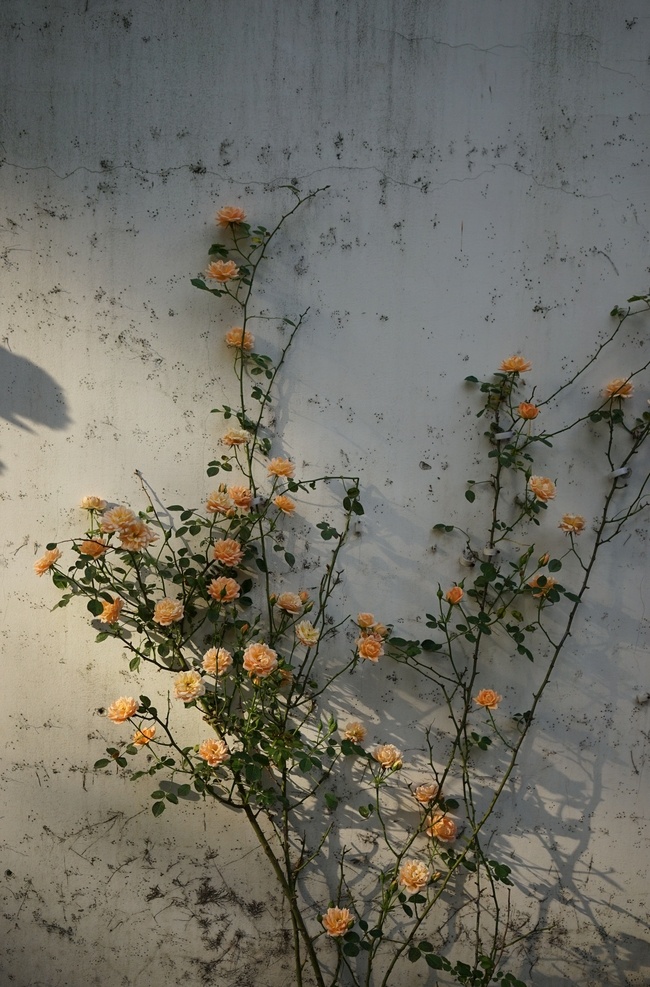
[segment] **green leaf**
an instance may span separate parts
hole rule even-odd
[[[286,564],[292,567],[295,565],[295,556],[289,552],[285,552],[284,556]]]
[[[136,671],[139,669],[141,661],[141,655],[136,655],[130,660],[129,665],[129,669],[132,671]]]
[[[158,790],[154,792],[152,792],[150,797],[155,800],[161,800],[165,798],[165,792]]]
[[[100,769],[105,767],[110,764],[110,760],[105,758],[97,760],[94,764],[94,769]]]
[[[476,496],[473,490],[469,489],[471,490],[466,490],[464,495],[466,500],[471,503],[475,501]]]
[[[548,570],[551,572],[558,572],[562,567],[562,562],[558,559],[551,559],[548,564]]]
[[[354,957],[358,956],[360,952],[360,948],[358,944],[354,942],[345,942],[342,948],[343,953],[347,956]]]
[[[107,639],[110,636],[108,632],[101,632],[96,636],[95,641],[96,643],[100,643]]]
[[[408,951],[407,955],[410,962],[415,962],[420,959],[421,953],[419,949],[415,946],[411,946]]]
[[[332,811],[336,809],[339,803],[339,801],[337,797],[331,793],[324,793],[324,800],[328,809]]]
[[[164,801],[156,801],[152,806],[152,814],[156,817],[160,816],[164,812],[166,807]]]
[[[263,573],[267,573],[268,569],[265,561],[261,558],[257,558],[255,561],[258,569]]]

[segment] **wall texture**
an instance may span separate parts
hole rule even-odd
[[[286,946],[258,852],[236,820],[188,806],[155,821],[149,811],[149,790],[89,768],[114,736],[98,709],[133,688],[118,654],[98,649],[79,607],[47,612],[57,598],[30,568],[46,543],[78,531],[80,497],[94,492],[116,502],[138,501],[137,468],[162,498],[197,504],[212,487],[203,470],[219,435],[210,409],[226,395],[229,379],[222,335],[228,316],[188,282],[204,266],[217,204],[238,203],[267,226],[289,200],[282,183],[331,187],[290,225],[267,277],[268,308],[290,314],[311,306],[308,326],[292,353],[278,421],[283,450],[303,465],[360,472],[368,516],[347,555],[342,613],[369,608],[415,634],[437,584],[460,578],[453,551],[434,543],[432,523],[467,518],[457,493],[473,468],[477,445],[474,397],[460,383],[468,373],[485,374],[510,352],[525,351],[541,380],[559,384],[608,327],[608,311],[648,283],[648,10],[636,0],[238,0],[5,0],[0,7],[2,84],[0,257],[3,277],[1,436],[4,633],[1,910],[4,931],[3,982],[18,987],[72,987],[204,983],[273,985],[286,982]],[[636,701],[649,691],[645,536],[641,526],[603,558],[586,608],[499,819],[501,838],[514,863],[520,911],[552,928],[518,958],[520,974],[541,987],[597,982],[616,987],[647,984],[650,705]],[[414,697],[387,664],[362,685],[367,718],[379,736],[408,734],[428,718],[428,696]],[[558,510],[594,510],[601,489],[579,444],[569,441],[547,469],[559,478]],[[585,381],[586,390],[627,372],[640,346],[634,334]],[[501,671],[501,690],[516,689],[531,672],[514,663]],[[257,963],[277,956],[276,972]]]

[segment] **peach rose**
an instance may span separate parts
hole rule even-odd
[[[222,441],[226,446],[233,447],[247,444],[251,438],[251,434],[246,430],[238,428],[234,428],[228,430],[222,437]]]
[[[281,511],[286,514],[292,514],[296,508],[295,502],[289,497],[285,495],[277,495],[273,501],[274,505]]]
[[[410,894],[416,894],[424,888],[428,883],[430,879],[430,873],[428,867],[422,862],[414,860],[406,860],[401,868],[399,872],[398,879],[399,884]]]
[[[325,914],[321,917],[321,921],[328,934],[332,937],[336,937],[343,936],[354,923],[354,918],[348,908],[329,907]]]
[[[220,576],[210,582],[207,588],[207,592],[212,598],[221,603],[231,603],[239,597],[241,587],[234,579],[224,576]]]
[[[119,618],[125,602],[119,597],[114,597],[113,602],[103,601],[102,603],[103,609],[98,619],[103,623],[108,625],[116,623]]]
[[[453,605],[458,604],[462,599],[464,594],[463,589],[459,586],[456,585],[449,589],[445,595],[445,598],[447,602]]]
[[[206,672],[216,677],[220,677],[227,673],[233,662],[231,653],[225,649],[221,648],[211,648],[203,655],[202,666]]]
[[[551,589],[555,586],[557,581],[551,576],[544,576],[545,582],[542,586],[539,583],[540,576],[536,576],[526,584],[532,589],[537,591],[531,595],[538,598],[546,596]]]
[[[243,208],[235,206],[225,206],[218,211],[216,217],[216,222],[221,226],[226,227],[232,224],[240,224],[244,222],[246,218],[246,214]]]
[[[261,642],[257,642],[249,645],[244,651],[243,666],[250,676],[260,679],[265,678],[272,674],[278,668],[277,653],[265,644]]]
[[[205,273],[207,277],[220,283],[224,283],[236,279],[239,275],[239,269],[235,263],[231,260],[228,261],[218,260],[210,263]]]
[[[229,347],[234,347],[247,352],[252,351],[255,341],[255,337],[251,332],[240,327],[234,327],[226,333],[224,338],[226,343]]]
[[[373,753],[373,757],[385,770],[402,768],[403,760],[403,754],[396,747],[390,744],[385,744],[377,747]]]
[[[512,355],[504,360],[500,365],[499,370],[506,373],[522,373],[531,370],[533,364],[520,355]]]
[[[362,744],[366,736],[367,730],[359,721],[352,721],[347,724],[342,733],[342,737],[347,740],[351,741],[356,744]]]
[[[487,709],[493,710],[497,709],[503,697],[491,689],[482,689],[472,700],[480,706]]]
[[[213,548],[213,558],[218,562],[229,567],[235,567],[241,562],[244,554],[240,542],[234,539],[223,539],[215,544]]]
[[[615,378],[606,385],[603,391],[604,396],[610,399],[616,398],[627,399],[633,395],[634,390],[634,386],[631,381],[623,378]]]
[[[235,505],[237,507],[243,510],[247,510],[250,508],[253,498],[252,490],[242,485],[234,485],[227,488],[227,492],[230,499]]]
[[[586,522],[583,516],[572,514],[564,514],[558,527],[565,533],[579,534],[584,530]]]
[[[234,514],[234,504],[229,494],[222,490],[218,490],[209,494],[206,503],[205,508],[207,513],[222,514],[226,516]]]
[[[134,697],[121,697],[110,705],[106,712],[106,717],[116,723],[121,723],[125,722],[136,714],[138,707],[138,703]]]
[[[102,515],[101,524],[101,531],[104,533],[118,532],[132,524],[138,520],[134,512],[123,504],[107,511]]]
[[[298,594],[287,592],[280,594],[276,601],[276,606],[287,613],[292,614],[299,614],[303,607],[302,600]]]
[[[360,657],[373,662],[377,662],[384,653],[383,644],[381,638],[373,635],[367,635],[357,640],[357,650]]]
[[[360,612],[357,617],[357,623],[359,627],[363,629],[367,629],[373,627],[376,622],[375,618],[373,614],[368,612]]]
[[[152,620],[162,626],[169,626],[173,623],[181,621],[184,616],[184,608],[181,601],[168,598],[164,598],[156,603]]]
[[[531,492],[538,500],[546,502],[555,498],[556,492],[556,488],[554,482],[546,477],[532,475],[528,481],[528,486]]]
[[[208,739],[201,743],[198,750],[198,756],[204,760],[212,767],[218,767],[229,759],[230,753],[226,743],[220,739]]]
[[[434,782],[432,783],[424,783],[419,785],[414,789],[413,794],[414,798],[422,805],[427,805],[433,801],[439,796],[440,790],[439,785]]]
[[[309,648],[317,644],[321,633],[308,621],[302,621],[294,627],[296,636],[300,642],[300,643]]]
[[[542,566],[546,566],[550,559],[550,555],[547,551],[538,558],[538,565]]]
[[[202,677],[199,672],[195,670],[179,672],[174,679],[174,691],[176,698],[180,699],[187,703],[205,694],[206,688]]]
[[[156,729],[155,725],[150,727],[143,727],[137,730],[134,735],[131,742],[134,746],[141,747],[147,745],[154,737],[156,733]]]
[[[96,559],[106,552],[108,546],[103,540],[98,538],[99,539],[85,540],[79,546],[79,550],[81,554],[89,556]]]
[[[288,460],[282,457],[275,457],[269,461],[267,468],[267,472],[271,475],[279,477],[285,477],[289,478],[293,477],[295,468],[293,464]]]
[[[94,511],[104,511],[107,505],[106,501],[97,496],[91,495],[82,498],[80,505],[82,509]]]
[[[384,624],[378,622],[373,625],[372,632],[374,636],[378,636],[385,639],[389,632],[389,628]]]
[[[517,410],[520,418],[527,420],[532,420],[539,416],[539,408],[533,404],[525,402],[519,403],[519,405]]]
[[[452,842],[457,838],[458,834],[457,824],[454,821],[439,810],[436,810],[427,817],[427,822],[426,831],[427,835],[443,843]]]
[[[137,520],[123,527],[119,530],[118,534],[120,541],[120,548],[127,551],[136,552],[140,552],[159,539],[159,535],[151,530],[151,529],[143,520]]]
[[[38,576],[42,576],[46,572],[51,569],[61,556],[62,554],[60,550],[56,549],[45,551],[45,554],[33,564],[33,570]]]

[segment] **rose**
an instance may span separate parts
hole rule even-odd
[[[135,521],[119,529],[118,534],[120,541],[120,548],[127,551],[135,552],[139,552],[146,548],[151,544],[158,540],[159,535],[151,530],[144,521],[136,519]]]
[[[226,227],[230,225],[239,224],[243,223],[246,218],[246,214],[243,208],[235,206],[226,206],[217,211],[216,220],[219,225]]]
[[[564,514],[558,527],[566,533],[579,534],[584,530],[586,522],[583,516],[571,514]]]
[[[248,672],[250,677],[255,677],[259,679],[267,678],[278,668],[277,653],[261,641],[249,645],[244,652],[243,663],[244,669]]]
[[[243,429],[234,428],[227,431],[222,438],[223,444],[232,447],[247,444],[251,439],[251,434],[247,431]]]
[[[254,348],[255,338],[251,332],[240,327],[234,327],[226,333],[224,338],[226,343],[229,347],[236,347],[245,352],[249,352]]]
[[[285,477],[289,478],[293,477],[295,469],[294,465],[288,460],[282,457],[275,457],[269,461],[267,468],[267,472],[271,475],[279,477]]]
[[[436,810],[427,817],[426,834],[431,837],[435,838],[440,842],[452,842],[457,838],[458,830],[456,823],[442,812],[440,810]]]
[[[231,260],[227,261],[220,260],[210,263],[205,273],[208,278],[215,280],[221,283],[225,283],[231,280],[236,279],[239,275],[239,269],[235,263]]]
[[[546,596],[549,592],[556,584],[557,581],[551,576],[536,576],[526,584],[533,590],[538,590],[531,595],[538,598]],[[540,577],[546,581],[542,584],[539,583]]]
[[[517,355],[513,355],[503,360],[498,370],[507,373],[522,373],[528,371],[532,368],[532,363],[521,356]]]
[[[634,391],[634,386],[629,379],[621,378],[615,378],[606,385],[603,391],[604,396],[610,399],[616,398],[627,399],[631,397]]]
[[[61,551],[55,548],[47,551],[44,555],[33,564],[34,572],[39,576],[41,576],[51,568],[62,555]]]
[[[333,937],[343,936],[354,923],[354,919],[350,911],[346,908],[330,907],[325,914],[321,917],[321,921],[328,934]]]
[[[426,886],[430,878],[430,873],[428,867],[422,862],[414,860],[406,860],[400,870],[398,877],[398,883],[410,894],[416,894]]]
[[[532,475],[528,481],[528,486],[531,492],[538,500],[546,502],[555,498],[556,492],[556,488],[554,482],[546,477]]]
[[[308,648],[314,646],[318,642],[320,634],[318,630],[308,621],[302,621],[295,626],[295,632],[296,636],[301,643]]]
[[[120,505],[105,512],[102,516],[100,528],[103,533],[118,532],[132,524],[138,520],[134,512],[129,508],[123,505]]]
[[[187,703],[205,694],[205,684],[202,677],[199,672],[195,670],[179,672],[174,681],[174,690],[176,698],[180,699]]]
[[[464,594],[462,587],[456,585],[449,589],[445,595],[446,601],[452,605],[458,604],[462,599]]]
[[[373,662],[377,662],[384,653],[383,644],[380,637],[373,635],[368,635],[361,638],[357,642],[357,650],[360,657]]]
[[[202,742],[198,749],[198,756],[204,760],[212,767],[216,767],[222,764],[229,759],[230,753],[226,743],[220,739],[209,739]]]
[[[210,582],[207,588],[208,594],[219,603],[228,603],[232,602],[239,597],[241,588],[237,582],[233,579],[225,576],[220,576]]]
[[[474,699],[472,700],[480,706],[492,710],[497,709],[498,706],[503,697],[491,689],[482,689]]]
[[[519,403],[519,405],[517,410],[520,418],[527,420],[535,419],[539,414],[539,408],[533,404],[525,402]]]
[[[102,604],[103,608],[102,612],[99,616],[99,620],[103,623],[108,625],[116,623],[118,620],[124,605],[124,601],[119,597],[115,597],[112,602],[104,601]]]
[[[373,614],[368,612],[360,612],[357,617],[357,623],[359,627],[363,629],[367,629],[373,627],[376,622],[375,618]]]
[[[440,789],[438,784],[434,782],[435,783],[424,783],[417,786],[413,792],[414,797],[420,804],[427,805],[439,796]]]
[[[302,600],[298,594],[287,592],[280,594],[276,601],[276,606],[287,613],[296,615],[302,610],[303,606]]]
[[[137,730],[136,731],[132,739],[131,743],[137,747],[141,747],[147,745],[154,738],[156,731],[155,725],[150,727],[143,727]]]
[[[377,747],[373,753],[373,757],[381,766],[384,770],[394,769],[396,770],[402,767],[403,761],[403,754],[396,747],[390,744],[385,744]]]
[[[122,723],[134,716],[138,708],[138,702],[132,697],[120,697],[109,706],[106,712],[106,717],[116,723]]]
[[[296,504],[292,499],[285,495],[277,495],[273,501],[274,505],[283,513],[290,514],[294,512],[296,508]]]
[[[99,539],[87,540],[83,541],[79,546],[79,550],[81,554],[89,556],[96,559],[106,552],[108,546],[103,540],[98,538]]]
[[[232,665],[232,655],[226,649],[220,648],[211,648],[203,655],[202,666],[206,672],[217,677],[223,676],[229,669]]]
[[[162,626],[169,626],[173,623],[181,621],[184,615],[184,608],[182,603],[178,600],[174,600],[170,598],[164,598],[157,602],[154,609],[153,621]]]
[[[94,511],[104,511],[107,505],[105,500],[97,496],[91,495],[82,498],[80,505],[82,509]]]
[[[235,567],[242,561],[244,553],[241,547],[240,542],[234,539],[223,539],[215,544],[213,548],[213,558],[220,563],[231,568]]]
[[[228,487],[227,492],[228,496],[236,506],[241,509],[247,510],[250,508],[253,498],[252,490],[242,485],[235,485]]]
[[[360,744],[364,741],[367,732],[365,727],[359,721],[352,721],[347,724],[342,733],[343,738],[356,744]]]
[[[205,508],[208,513],[217,513],[225,515],[230,515],[234,514],[233,502],[229,494],[224,491],[220,490],[209,493],[206,503]]]

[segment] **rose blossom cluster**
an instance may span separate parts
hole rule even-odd
[[[384,655],[384,640],[390,631],[385,625],[378,622],[372,613],[366,612],[360,612],[357,617],[357,624],[360,630],[360,635],[356,641],[356,647],[359,657],[375,663]]]
[[[136,552],[141,552],[158,540],[158,534],[152,531],[150,527],[129,508],[122,504],[104,512],[101,517],[100,529],[102,533],[109,534],[116,533],[120,541],[120,548],[127,551]]]

